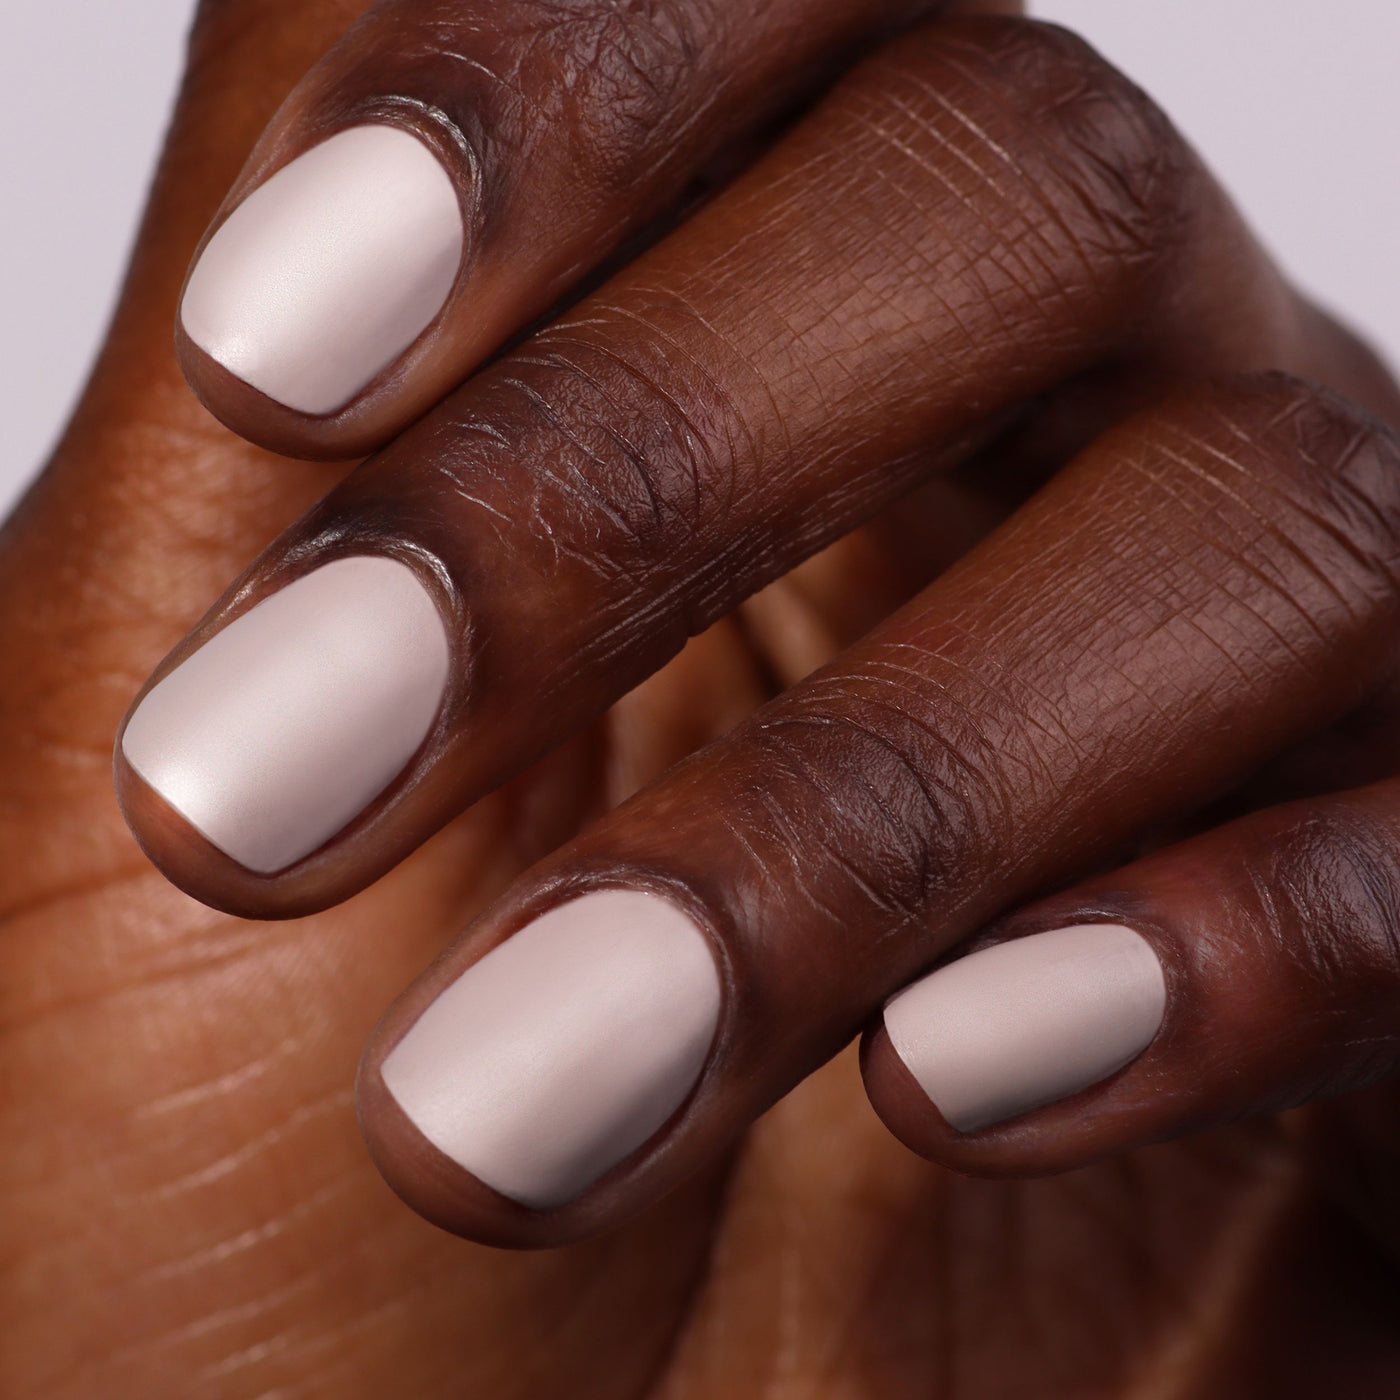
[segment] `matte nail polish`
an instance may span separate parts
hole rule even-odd
[[[382,1081],[409,1119],[436,1147],[497,1192],[528,1206],[542,1210],[568,1202],[653,1135],[686,1099],[701,1072],[715,1033],[721,998],[719,977],[708,940],[691,918],[669,900],[642,891],[606,890],[585,894],[542,915],[475,963],[433,1001],[381,1064]]]
[[[1017,939],[973,953],[934,972],[893,996],[884,1009],[884,1023],[892,1046],[947,1122],[958,1131],[969,1132],[1013,1117],[1080,1091],[1122,1068],[1146,1048],[1160,1028],[1165,1006],[1165,982],[1159,959],[1142,935],[1122,925],[1092,924],[1063,928]]]
[[[437,315],[455,281],[465,238],[459,202],[449,174],[428,146],[407,131],[389,125],[363,125],[339,132],[282,167],[244,199],[210,238],[187,282],[179,315],[190,339],[233,374],[285,406],[314,416],[339,409],[402,353]]]
[[[264,874],[280,871],[315,850],[344,827],[402,771],[433,725],[448,680],[449,648],[446,630],[434,600],[411,568],[385,556],[351,556],[327,563],[266,598],[218,632],[149,691],[129,720],[120,745],[130,767],[213,844],[247,869]]]

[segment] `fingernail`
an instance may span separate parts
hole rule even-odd
[[[447,682],[449,654],[446,630],[434,601],[411,568],[385,556],[353,556],[330,562],[268,597],[225,627],[151,689],[131,716],[120,745],[126,761],[157,793],[218,848],[252,872],[268,874],[285,868],[319,847],[348,823],[397,776],[430,732]]]
[[[959,1132],[971,1132],[1061,1099],[1104,1079],[1134,1059],[1156,1036],[1165,1010],[1165,982],[1160,962],[1147,941],[1122,925],[1096,924],[1070,927],[1025,937],[975,952],[936,971],[898,993],[884,1007],[884,1024],[893,1048],[948,1123]]]
[[[448,172],[424,143],[398,127],[365,124],[338,133],[286,164],[249,195],[214,233],[190,275],[181,304],[181,321],[190,339],[233,374],[280,403],[306,414],[327,414],[339,408],[398,357],[436,316],[455,280],[465,237],[458,199]]]
[[[714,1034],[720,1007],[720,982],[708,941],[695,923],[671,901],[640,891],[604,890],[585,895],[545,913],[478,961],[436,998],[382,1063],[383,1084],[419,1131],[440,1150],[497,1192],[534,1209],[548,1209],[569,1201],[651,1137],[686,1099],[701,1072]]]

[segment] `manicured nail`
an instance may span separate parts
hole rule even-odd
[[[892,1046],[947,1122],[959,1132],[971,1132],[1061,1099],[1104,1079],[1134,1059],[1156,1036],[1165,1010],[1165,983],[1161,966],[1151,946],[1135,931],[1120,925],[1096,924],[1070,927],[1025,937],[975,952],[936,971],[898,993],[885,1005],[884,1022]]]
[[[689,1095],[707,1058],[720,1010],[720,982],[708,940],[689,917],[669,900],[641,891],[607,890],[589,893],[544,914],[479,960],[435,999],[382,1063],[381,1078],[398,1105],[432,1144],[497,1192],[536,1210],[556,1207],[575,1197],[654,1134]]]
[[[279,169],[236,208],[210,239],[188,279],[179,314],[190,339],[233,374],[285,406],[309,414],[327,414],[343,406],[415,340],[440,310],[456,278],[464,237],[460,206],[448,172],[424,143],[398,127],[365,124],[336,134]]]
[[[319,847],[348,823],[399,774],[431,729],[447,682],[449,653],[446,631],[435,602],[410,567],[384,556],[353,556],[330,562],[268,597],[224,628],[151,689],[130,718],[120,745],[130,767],[213,844],[249,870],[265,874],[284,869]]]

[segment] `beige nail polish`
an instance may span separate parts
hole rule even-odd
[[[191,340],[230,372],[278,402],[304,413],[323,416],[340,408],[408,348],[441,309],[456,279],[465,238],[459,203],[451,178],[430,148],[409,132],[390,125],[368,124],[341,131],[289,162],[249,194],[212,235],[189,277],[181,304],[181,323]]]
[[[702,1070],[715,1032],[721,999],[719,975],[706,937],[688,915],[666,898],[637,890],[604,890],[583,895],[542,915],[475,963],[440,993],[384,1060],[380,1071],[386,1088],[421,1133],[445,1154],[498,1193],[542,1210],[568,1202],[653,1135],[686,1099]]]
[[[1092,923],[1040,933],[977,951],[932,973],[897,993],[884,1008],[884,1025],[894,1049],[950,1126],[969,1133],[1073,1094],[1111,1075],[1135,1058],[1156,1037],[1165,1009],[1165,983],[1160,962],[1146,939],[1128,927]]]
[[[352,556],[327,563],[266,598],[217,633],[149,691],[132,715],[121,739],[122,754],[133,770],[214,845],[251,871],[266,874],[282,870],[316,849],[345,826],[402,771],[433,725],[448,680],[448,637],[435,602],[411,568],[385,556]]]

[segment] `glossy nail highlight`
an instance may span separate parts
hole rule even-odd
[[[542,915],[474,964],[436,998],[385,1059],[380,1070],[386,1088],[420,1132],[441,1151],[494,1190],[537,1210],[559,1206],[575,1197],[654,1134],[689,1095],[707,1058],[720,1011],[720,981],[708,940],[690,917],[669,900],[642,891],[604,890],[583,895]]]
[[[1156,1037],[1165,1009],[1165,981],[1160,963],[1149,943],[1133,930],[1122,925],[1094,924],[1063,928],[1018,939],[975,952],[932,973],[895,995],[884,1008],[884,1024],[893,1048],[951,1127],[969,1133],[1061,1099],[1104,1079],[1134,1059]]]
[[[440,310],[456,278],[464,240],[460,206],[450,176],[430,149],[407,131],[388,125],[365,125],[341,131],[285,165],[247,196],[211,237],[189,277],[181,304],[181,322],[191,340],[230,372],[283,405],[307,414],[324,415],[339,409],[407,349]]]
[[[252,872],[267,874],[281,870],[309,854],[342,829],[402,771],[433,725],[446,686],[449,662],[448,636],[434,600],[411,568],[385,556],[352,556],[327,563],[263,600],[220,631],[149,691],[132,715],[121,740],[122,753],[133,770],[214,845]]]

